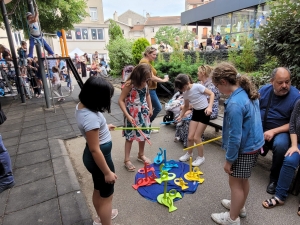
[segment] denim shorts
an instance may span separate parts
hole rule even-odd
[[[99,190],[100,194],[101,197],[106,198],[112,195],[114,191],[114,184],[109,184],[105,182],[105,178],[103,173],[97,165],[91,153],[87,144],[86,145],[83,155],[83,162],[88,171],[91,173],[94,184],[94,188],[95,190]],[[112,143],[111,141],[100,145],[100,149],[102,152],[108,166],[112,172],[115,172],[114,165],[111,156]]]

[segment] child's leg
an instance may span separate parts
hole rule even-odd
[[[141,161],[151,164],[149,163],[151,163],[150,159],[149,159],[144,155],[145,141],[139,141],[139,143],[138,141],[139,145],[138,160]]]
[[[229,183],[231,191],[231,199],[230,216],[232,220],[234,220],[239,217],[240,211],[244,206],[249,192],[249,183],[248,179],[237,178],[229,175]]]
[[[197,126],[197,128],[193,138],[195,143],[198,144],[202,142],[202,138],[201,137],[205,130],[207,126],[207,125],[200,122],[199,122]],[[198,151],[198,155],[201,157],[203,157],[203,148],[204,150],[203,145],[200,145],[197,147]]]
[[[190,121],[189,127],[188,138],[188,147],[193,146],[194,144],[194,138],[197,127],[197,126],[199,122],[194,121]],[[189,152],[187,153],[192,154],[193,150],[193,149],[187,151]]]
[[[111,221],[112,205],[112,201],[113,195],[112,195],[107,198],[102,198],[100,195],[99,190],[95,190],[94,188],[93,197],[93,203],[96,211],[101,220],[102,225],[111,225]]]
[[[135,166],[130,162],[130,153],[132,145],[132,141],[126,140],[125,141],[125,155],[124,162],[125,166],[128,171],[133,171],[135,170]]]

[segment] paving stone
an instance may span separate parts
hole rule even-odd
[[[11,114],[8,112],[9,113],[5,112],[6,118],[7,116],[7,121],[14,120],[15,119],[19,119],[23,117],[25,115],[22,113]]]
[[[33,120],[37,120],[41,118],[44,119],[44,117],[45,117],[43,113],[36,115],[34,115],[34,111],[31,115],[32,116],[25,116],[24,121],[25,122],[32,121]]]
[[[74,170],[72,171],[66,171],[55,175],[56,186],[58,194],[58,196],[60,196],[74,191],[78,191],[80,190],[80,186],[79,184],[76,176]]]
[[[122,113],[118,114],[113,115],[114,118],[119,121],[124,121],[124,114]]]
[[[89,212],[87,207],[86,202],[82,193],[73,192],[68,194],[60,196],[59,197],[59,203],[61,211],[62,220],[63,224],[83,224],[83,221],[90,220],[91,216]]]
[[[6,204],[8,198],[9,190],[6,190],[0,194],[0,217],[2,217],[4,215]]]
[[[74,125],[71,125],[75,133],[75,135],[82,135],[79,129],[77,124],[72,124]]]
[[[36,181],[53,175],[52,163],[51,160],[48,160],[48,161],[27,166],[20,168],[15,169],[14,172],[14,177],[16,184],[15,186],[19,186],[24,184]]]
[[[14,170],[15,161],[16,157],[16,155],[12,155],[14,156],[10,156],[11,161],[11,165]]]
[[[75,114],[73,113],[67,113],[66,116],[69,120],[70,119],[75,118]]]
[[[62,157],[58,157],[54,159],[52,159],[54,174],[59,174],[66,171],[73,171],[73,168],[69,157],[67,156],[60,156]]]
[[[21,136],[20,143],[25,143],[37,140],[41,140],[46,138],[47,136],[47,131],[42,131],[34,133],[33,133]]]
[[[48,130],[47,129],[48,137],[49,138],[53,138],[55,137],[60,138],[61,136],[71,134],[69,133],[73,132],[73,130],[71,126],[69,125],[66,126],[57,128],[56,128]]]
[[[42,149],[47,148],[49,147],[48,142],[48,141],[44,139],[45,140],[39,140],[35,141],[22,144],[20,144],[18,150],[18,154],[26,153]]]
[[[15,164],[15,168],[19,168],[37,163],[43,162],[49,160],[50,160],[50,153],[49,149],[44,149],[40,150],[23,154],[18,154],[16,160]]]
[[[22,127],[22,122],[18,123],[17,123],[10,125],[9,123],[7,126],[5,122],[2,126],[1,124],[0,130],[0,133],[4,132],[8,132],[9,131],[18,129]]]
[[[63,109],[65,110],[63,111],[67,114],[72,114],[72,112],[74,116],[75,112],[75,107],[74,104],[72,108]]]
[[[10,146],[6,148],[9,153],[10,156],[13,156],[17,154],[17,152],[18,146],[16,145],[14,146]]]
[[[21,137],[22,136],[35,133],[38,132],[45,131],[46,129],[46,125],[44,124],[40,124],[42,125],[38,125],[33,127],[27,128],[23,128],[21,133]]]
[[[77,120],[74,118],[70,118],[72,119],[68,118],[69,123],[72,124],[77,124]]]
[[[10,146],[13,146],[18,144],[19,142],[19,137],[15,137],[11,138],[3,139],[3,142],[6,148]]]
[[[10,192],[9,198],[7,203],[7,207],[5,213],[9,213],[11,212],[20,210],[43,202],[57,197],[57,193],[56,191],[54,177],[50,177],[48,178],[42,179],[35,182],[34,182],[16,187],[13,188]]]
[[[59,115],[50,117],[48,117],[46,119],[46,123],[55,123],[57,121],[64,120],[66,118],[64,114]]]
[[[30,121],[24,122],[22,127],[24,128],[29,127],[40,125],[45,123],[45,119],[38,119],[40,120]]]
[[[119,104],[115,103],[113,103],[112,102],[111,107],[112,112],[114,109],[120,109],[121,111]]]
[[[6,139],[14,137],[18,137],[20,134],[20,129],[15,129],[17,130],[6,131],[8,132],[2,132],[1,135],[3,139]]]
[[[51,156],[52,159],[56,158],[60,156],[69,156],[69,155],[66,149],[65,145],[63,141],[59,139],[49,139],[49,143]]]
[[[52,112],[45,112],[44,116],[45,114],[45,118],[47,118],[51,117],[65,114],[63,110],[62,109],[58,109],[60,110],[56,111],[56,113]]]
[[[69,125],[69,123],[67,119],[62,119],[64,120],[60,120],[52,123],[46,123],[47,130],[63,126]]]

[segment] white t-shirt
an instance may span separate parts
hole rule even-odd
[[[58,73],[53,73],[53,78],[55,78],[55,81],[51,84],[56,85],[61,84],[60,78]]]
[[[193,84],[191,89],[186,91],[183,93],[183,97],[185,100],[189,100],[190,104],[192,104],[193,108],[197,110],[199,110],[204,109],[208,107],[208,103],[206,95],[204,94],[205,88],[206,87],[201,84]]]
[[[104,144],[110,141],[111,141],[111,135],[108,128],[105,117],[104,117],[102,113],[98,112],[97,113],[93,112],[86,108],[80,109],[78,109],[78,105],[76,106],[75,115],[75,119],[76,117],[78,127],[82,135],[86,138],[86,134],[85,133],[94,129],[99,129],[99,142],[100,144]]]
[[[38,22],[34,22],[30,24],[28,21],[28,23],[31,36],[32,35],[37,37],[41,35],[41,34]]]

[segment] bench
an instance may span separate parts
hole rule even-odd
[[[295,176],[290,188],[289,192],[294,195],[297,196],[299,194],[300,190],[300,166],[296,172]],[[208,125],[214,127],[216,132],[220,132],[218,131],[222,130],[223,122],[223,115],[218,115],[218,117],[216,119],[212,120],[208,123]]]

